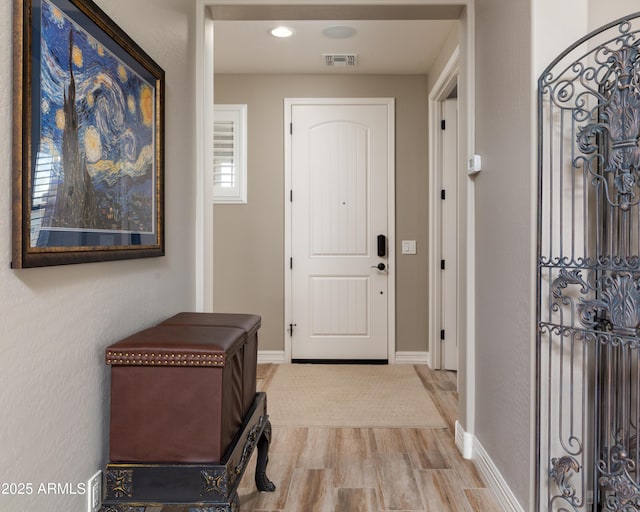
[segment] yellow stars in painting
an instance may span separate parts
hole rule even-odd
[[[140,109],[142,118],[142,122],[147,126],[151,126],[153,122],[154,105],[153,104],[153,92],[151,88],[147,85],[142,85],[140,92]]]
[[[121,64],[119,64],[118,67],[118,74],[122,82],[126,82],[128,78],[128,74],[126,68]]]
[[[127,98],[127,103],[128,109],[131,114],[135,114],[136,112],[136,103],[135,99],[133,95],[129,95]]]
[[[99,161],[102,157],[102,147],[100,135],[95,127],[91,126],[85,130],[84,137],[84,144],[85,154],[88,162],[93,163]]]
[[[61,27],[64,23],[64,17],[61,11],[57,8],[53,6],[52,7],[52,16],[53,20],[57,25]]]
[[[63,130],[64,130],[65,126],[66,120],[65,114],[63,109],[58,109],[56,112],[55,119],[56,125],[58,129]]]
[[[79,47],[74,45],[72,51],[72,61],[75,66],[79,68],[83,68],[83,55],[82,51]]]

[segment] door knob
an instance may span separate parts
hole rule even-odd
[[[384,271],[386,269],[386,265],[382,262],[376,265],[371,267],[372,268],[376,268],[380,271]]]

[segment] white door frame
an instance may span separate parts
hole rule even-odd
[[[213,140],[214,99],[213,83],[214,79],[214,23],[208,8],[212,0],[198,0],[196,8],[196,34],[195,53],[196,61],[195,70],[196,74],[195,101],[203,107],[196,109],[196,184],[195,253],[194,269],[195,275],[195,310],[199,312],[213,312],[213,162],[213,145],[207,142]]]
[[[388,300],[388,319],[387,328],[388,350],[388,363],[395,364],[395,282],[396,278],[395,267],[395,127],[395,104],[393,99],[385,98],[284,98],[284,157],[285,171],[284,180],[285,220],[284,243],[285,247],[284,270],[285,281],[284,286],[285,299],[283,332],[285,332],[284,341],[284,361],[290,363],[292,359],[292,340],[288,333],[289,325],[296,322],[292,317],[292,308],[291,304],[292,292],[292,284],[290,262],[292,251],[292,211],[290,197],[290,193],[292,189],[291,146],[290,125],[292,121],[292,107],[296,105],[387,105],[388,132],[387,195],[388,212],[387,249],[388,253],[387,262],[388,288],[387,296]]]
[[[441,102],[445,100],[458,80],[459,70],[458,48],[456,48],[435,84],[429,96],[429,295],[428,300],[429,310],[428,315],[431,367],[435,369],[441,369],[442,353],[442,348],[440,336],[442,312],[441,299],[442,284],[441,261],[442,250],[440,233],[442,225],[440,192],[442,188],[441,177],[442,149],[442,131],[440,125],[442,118]],[[459,274],[457,257],[453,271]],[[449,192],[457,194],[457,190]]]

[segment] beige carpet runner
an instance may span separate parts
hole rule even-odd
[[[278,366],[267,388],[268,412],[273,426],[392,428],[428,427],[445,428],[445,423],[421,382],[412,365],[331,365],[285,364]]]

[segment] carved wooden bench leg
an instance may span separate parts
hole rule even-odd
[[[268,452],[271,440],[271,435],[272,431],[270,421],[267,420],[261,436],[258,441],[257,446],[258,451],[255,478],[257,489],[262,492],[271,492],[275,491],[276,487],[274,483],[270,481],[266,474],[266,469],[268,462]]]

